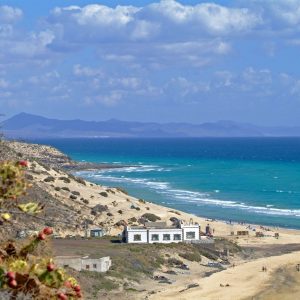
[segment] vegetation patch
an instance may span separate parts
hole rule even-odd
[[[146,213],[141,216],[149,221],[154,222],[156,222],[157,220],[161,220],[162,219],[158,216],[154,214],[150,213]]]
[[[116,190],[124,194],[128,195],[128,192],[123,188],[119,187],[115,188],[118,189]]]
[[[45,178],[44,181],[45,182],[54,182],[55,180],[56,179],[52,176],[49,176]]]
[[[59,177],[59,181],[60,180],[64,181],[64,183],[70,183],[71,181],[68,177],[62,176],[63,177]]]
[[[190,261],[201,262],[201,254],[198,252],[187,252],[183,253],[180,253],[179,256],[185,259]]]
[[[67,187],[63,187],[60,189],[70,192],[70,189]]]
[[[80,192],[76,191],[74,191],[71,192],[73,195],[80,196]]]

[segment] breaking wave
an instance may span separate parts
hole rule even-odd
[[[141,165],[137,166],[133,166],[116,169],[109,169],[94,171],[83,171],[77,172],[77,175],[84,177],[92,181],[100,182],[103,181],[114,184],[119,183],[125,183],[136,186],[145,187],[162,195],[169,200],[162,203],[173,204],[180,202],[183,203],[193,203],[197,206],[201,206],[206,205],[243,210],[252,213],[279,216],[289,216],[300,217],[300,209],[289,209],[277,208],[273,205],[259,206],[248,205],[242,202],[216,199],[215,200],[211,194],[174,188],[169,182],[163,181],[159,181],[154,179],[136,178],[127,177],[123,175],[117,177],[116,173],[129,173],[152,172],[159,172],[170,171],[169,169],[154,165]],[[219,193],[219,190],[215,190],[214,193]]]

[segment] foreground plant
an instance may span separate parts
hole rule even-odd
[[[59,268],[54,264],[53,259],[41,256],[34,256],[39,247],[43,249],[47,240],[53,233],[52,227],[46,227],[33,237],[28,239],[24,246],[12,240],[9,240],[0,245],[0,299],[54,299],[67,300],[82,298],[81,289],[76,280],[72,277],[68,276],[63,268]],[[20,213],[28,216],[40,213],[44,207],[39,203],[30,202],[19,204],[18,199],[21,195],[25,195],[27,190],[30,186],[25,178],[25,171],[28,165],[27,161],[13,162],[4,161],[0,163],[0,198],[1,224],[12,226],[11,220],[14,214]]]

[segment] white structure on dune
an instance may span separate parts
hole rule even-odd
[[[69,267],[74,269],[78,271],[87,270],[85,271],[103,272],[107,272],[110,268],[112,264],[110,257],[92,258],[91,258],[87,256],[83,257],[79,256],[56,256],[54,259],[55,263],[59,266],[64,268]]]
[[[200,241],[200,225],[191,222],[187,224],[179,223],[177,227],[171,226],[167,226],[165,222],[148,222],[144,226],[140,226],[126,227],[123,234],[125,242],[130,243],[170,243],[187,242]]]

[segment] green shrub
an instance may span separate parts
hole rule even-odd
[[[124,194],[128,195],[128,192],[123,188],[119,187],[115,188],[120,192]]]
[[[56,179],[52,176],[49,176],[45,178],[44,181],[45,182],[54,182],[55,180]]]
[[[108,193],[106,192],[100,192],[99,194],[104,197],[108,197]]]
[[[79,177],[75,177],[75,181],[83,185],[86,185],[86,183],[84,179]]]
[[[150,213],[146,213],[141,216],[149,221],[154,222],[156,222],[157,220],[161,220],[162,219],[158,216],[154,214]]]
[[[76,191],[74,191],[71,192],[73,195],[80,196],[80,192]]]
[[[171,266],[175,266],[184,264],[182,263],[184,262],[176,258],[168,258],[167,263]]]
[[[137,222],[137,218],[133,217],[129,219],[128,220],[128,221],[133,223],[136,222]]]
[[[59,181],[60,180],[64,181],[64,183],[69,183],[72,181],[67,177],[61,176],[63,177],[59,177]]]
[[[187,260],[192,261],[200,262],[201,260],[201,254],[198,252],[186,252],[184,253],[180,253],[179,256]]]

